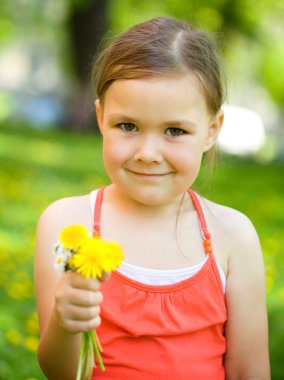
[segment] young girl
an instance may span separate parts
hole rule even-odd
[[[93,70],[97,96],[95,103],[99,127],[103,137],[104,165],[113,184],[84,196],[62,199],[50,205],[40,218],[37,233],[35,278],[41,335],[38,354],[40,364],[48,379],[74,380],[78,361],[82,332],[96,328],[104,350],[102,357],[107,371],[94,370],[92,379],[173,380],[270,379],[269,370],[264,268],[258,237],[250,221],[239,212],[203,198],[190,189],[198,175],[203,155],[214,147],[223,122],[223,88],[217,54],[212,43],[205,33],[192,28],[182,21],[166,18],[157,18],[135,26],[117,38],[99,57]],[[102,280],[86,279],[75,273],[58,273],[53,267],[52,247],[63,227],[72,224],[83,224],[106,240],[113,239],[122,246],[124,253],[124,264],[110,276],[105,274]]]

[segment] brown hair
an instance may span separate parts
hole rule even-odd
[[[215,44],[206,32],[195,29],[183,21],[165,17],[158,17],[134,26],[120,35],[97,56],[92,72],[92,78],[98,98],[102,101],[107,89],[117,79],[128,79],[179,74],[194,73],[200,81],[209,111],[215,115],[224,101],[224,77],[218,51]]]

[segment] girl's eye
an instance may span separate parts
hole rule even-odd
[[[130,123],[121,123],[117,125],[119,126],[118,127],[122,129],[124,131],[129,132],[133,132],[137,131],[137,127],[134,124]]]
[[[179,136],[180,136],[186,133],[183,129],[178,128],[174,127],[173,127],[166,129],[166,134],[174,137]]]

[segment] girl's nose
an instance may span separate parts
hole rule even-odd
[[[149,136],[147,137],[143,136],[145,137],[141,138],[138,144],[135,155],[135,160],[140,161],[144,161],[142,162],[149,163],[153,162],[160,163],[162,160],[162,155],[159,142],[154,138]]]

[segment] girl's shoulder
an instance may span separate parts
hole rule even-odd
[[[258,235],[252,222],[248,216],[237,210],[227,206],[221,205],[203,198],[201,198],[201,201],[208,226],[212,236],[214,251],[223,263],[226,272],[239,267],[242,271],[248,268],[248,263],[262,265],[262,254]]]
[[[48,228],[56,232],[60,231],[64,227],[68,225],[77,224],[83,224],[87,227],[91,226],[92,220],[91,209],[90,204],[89,195],[84,195],[80,196],[68,197],[57,200],[52,203],[44,210],[39,219],[38,223],[38,227],[44,228]]]
[[[201,201],[206,218],[209,219],[213,226],[220,229],[228,234],[232,235],[237,234],[248,228],[254,230],[253,224],[249,217],[240,211],[235,209],[228,206],[222,205],[212,201],[205,198],[201,198]]]

